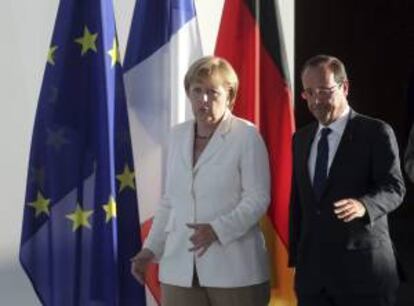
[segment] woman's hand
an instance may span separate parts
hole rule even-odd
[[[218,238],[211,225],[206,223],[195,223],[191,224],[187,224],[188,227],[194,230],[194,234],[190,237],[190,241],[193,243],[193,247],[188,250],[194,252],[199,251],[198,255],[196,256],[201,257],[205,253],[212,243],[219,239]]]
[[[131,259],[131,273],[140,284],[144,285],[145,279],[145,275],[147,268],[149,264],[155,257],[154,253],[150,250],[146,248],[145,248],[138,252],[136,256]]]

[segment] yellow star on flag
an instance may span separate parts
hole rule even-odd
[[[60,128],[57,130],[52,130],[48,128],[47,131],[47,135],[46,144],[51,146],[57,151],[59,151],[63,145],[70,143],[65,137],[64,134],[65,134],[65,130],[64,128]]]
[[[117,40],[118,39],[114,38],[112,49],[107,52],[110,55],[111,59],[111,65],[113,68],[116,63],[120,63],[120,56],[119,49],[118,45]]]
[[[49,215],[49,211],[50,199],[48,199],[44,198],[40,191],[39,193],[38,191],[36,201],[27,204],[30,206],[34,208],[35,210],[35,217],[37,217],[41,214],[43,213],[47,215]]]
[[[71,220],[73,223],[72,227],[72,231],[76,231],[79,227],[86,227],[90,228],[91,226],[88,219],[93,213],[93,211],[91,210],[82,210],[82,208],[78,205],[77,204],[76,210],[71,214],[66,215],[66,218]]]
[[[105,205],[103,205],[103,208],[106,214],[106,222],[109,222],[111,219],[116,217],[117,210],[116,203],[113,197],[111,196],[109,199],[108,203]]]
[[[126,164],[124,168],[124,169],[123,173],[116,176],[116,177],[120,182],[120,188],[119,192],[121,192],[124,188],[129,187],[134,190],[135,190],[135,186],[134,181],[135,176],[134,172],[131,172],[128,165]]]
[[[99,35],[97,33],[93,34],[92,35],[86,25],[84,28],[84,32],[83,36],[76,39],[75,38],[75,42],[80,44],[82,47],[81,55],[83,56],[88,50],[92,50],[96,52],[97,52],[96,44],[97,35]]]
[[[58,46],[54,45],[56,46],[51,46],[48,52],[48,55],[47,62],[52,65],[55,65],[55,52],[58,48]]]

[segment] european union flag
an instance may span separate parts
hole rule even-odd
[[[145,305],[144,288],[137,283],[130,274],[130,259],[140,248],[140,239],[134,169],[128,121],[114,16],[112,0],[61,0],[41,90],[32,138],[20,254],[20,260],[43,305]]]

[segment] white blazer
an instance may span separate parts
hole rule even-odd
[[[194,120],[185,122],[173,128],[169,146],[165,192],[148,237],[144,243],[144,247],[149,248],[159,260],[159,278],[162,283],[191,288],[195,264],[200,285],[210,287],[237,287],[263,283],[269,279],[268,257],[262,232],[259,225],[259,221],[266,211],[270,201],[270,177],[267,151],[264,142],[253,124],[236,117],[228,111],[193,168]],[[200,258],[193,253],[188,250],[192,247],[189,237],[193,234],[193,230],[186,227],[187,223],[207,223],[211,224],[218,238]]]

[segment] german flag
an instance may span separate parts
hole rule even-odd
[[[240,81],[240,86],[234,113],[255,123],[258,127],[267,145],[269,151],[272,180],[272,200],[267,216],[262,223],[271,255],[272,269],[272,297],[270,305],[275,306],[291,306],[296,304],[293,288],[293,273],[287,266],[288,222],[292,167],[291,142],[294,126],[292,103],[292,94],[288,77],[287,65],[281,28],[277,0],[226,0],[224,7],[216,45],[215,54],[228,60],[233,66],[238,74]]]

